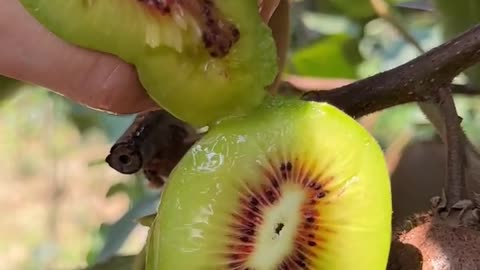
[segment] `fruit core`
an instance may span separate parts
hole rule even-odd
[[[240,37],[240,31],[235,25],[226,19],[215,5],[215,0],[136,0],[151,9],[158,12],[162,16],[172,16],[179,26],[184,27],[185,23],[184,16],[188,14],[194,22],[192,26],[197,30],[205,48],[212,57],[217,58],[221,58],[227,55]]]
[[[323,187],[330,181],[328,177],[320,175],[311,175],[297,163],[285,162],[279,166],[263,168],[263,177],[268,181],[260,187],[255,187],[245,184],[242,194],[249,194],[240,199],[241,210],[233,214],[234,220],[232,224],[231,244],[228,252],[229,269],[251,270],[256,269],[311,269],[318,253],[316,249],[322,249],[323,239],[330,231],[321,229],[319,205],[328,197],[328,191]],[[319,236],[319,232],[325,234]]]

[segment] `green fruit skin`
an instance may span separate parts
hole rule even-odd
[[[236,185],[243,180],[252,183],[259,179],[255,164],[266,163],[266,155],[281,152],[285,149],[294,149],[308,160],[317,162],[319,166],[330,160],[334,161],[330,171],[336,178],[332,196],[338,196],[334,203],[322,206],[320,210],[328,228],[338,233],[326,237],[328,252],[324,252],[310,269],[375,270],[385,270],[387,263],[391,237],[391,217],[392,211],[389,175],[382,151],[374,139],[361,125],[338,109],[326,103],[317,103],[280,98],[268,98],[268,101],[247,116],[229,119],[219,123],[188,152],[172,173],[163,195],[156,218],[149,234],[147,257],[147,270],[190,270],[229,269],[218,265],[219,260],[211,250],[220,251],[226,239],[221,230],[229,219],[229,210],[238,208]]]
[[[115,55],[136,66],[140,81],[153,100],[176,117],[197,127],[208,125],[224,117],[236,114],[244,114],[261,103],[266,93],[265,89],[274,79],[277,73],[276,49],[271,31],[263,22],[260,17],[256,0],[218,0],[214,2],[225,17],[235,24],[240,32],[240,39],[232,48],[228,55],[220,59],[210,57],[200,41],[194,38],[196,32],[192,27],[181,30],[170,17],[162,17],[147,11],[144,5],[135,0],[20,0],[26,9],[44,26],[61,38],[71,43],[82,47]]]

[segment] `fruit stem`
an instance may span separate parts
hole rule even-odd
[[[192,144],[198,139],[198,135],[195,129],[184,122],[177,119],[164,110],[159,110],[138,114],[134,121],[119,139],[115,143],[111,148],[110,152],[105,161],[114,169],[123,174],[135,174],[143,168],[147,177],[155,183],[161,175],[166,177]]]

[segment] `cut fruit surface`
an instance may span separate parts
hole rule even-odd
[[[225,116],[244,113],[260,104],[265,94],[265,89],[274,79],[277,73],[276,48],[270,29],[263,22],[258,12],[257,0],[85,0],[19,0],[37,20],[62,39],[79,46],[115,55],[136,66],[141,82],[151,97],[162,107],[180,119],[197,126],[209,124]]]
[[[224,269],[253,270],[298,269],[323,270],[337,269],[348,270],[385,270],[390,244],[392,214],[389,176],[382,152],[374,139],[353,119],[331,105],[280,98],[268,98],[266,102],[249,115],[225,120],[212,128],[186,155],[171,174],[148,239],[147,270],[220,270]]]

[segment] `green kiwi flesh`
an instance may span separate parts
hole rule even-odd
[[[263,104],[247,115],[224,120],[212,127],[210,131],[190,149],[171,174],[162,196],[157,215],[150,230],[147,252],[147,270],[262,270],[293,269],[328,270],[332,269],[353,270],[384,270],[387,264],[391,235],[391,216],[392,212],[389,177],[383,154],[377,143],[361,125],[338,109],[328,104],[303,101],[289,98],[268,98]]]
[[[259,105],[266,94],[265,87],[272,83],[277,73],[276,49],[271,30],[263,22],[258,12],[257,0],[85,0],[19,0],[37,20],[62,39],[79,46],[115,55],[136,66],[141,83],[152,98],[162,107],[178,118],[196,126],[204,126],[224,117],[234,114],[242,114]]]

